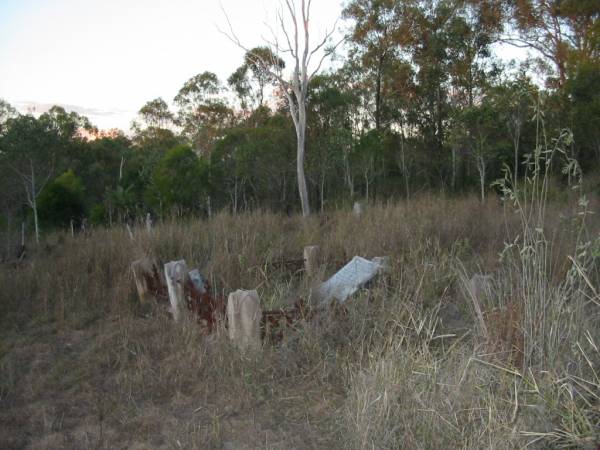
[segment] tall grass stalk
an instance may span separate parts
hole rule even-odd
[[[589,245],[584,241],[585,219],[588,213],[586,198],[581,195],[578,203],[579,211],[577,217],[575,247],[571,266],[561,273],[559,268],[564,267],[564,262],[554,260],[558,252],[554,250],[555,241],[549,238],[546,224],[549,186],[555,172],[554,166],[561,164],[562,174],[567,177],[569,188],[580,193],[582,174],[577,161],[568,155],[568,149],[572,142],[572,133],[568,130],[563,130],[555,137],[549,139],[544,124],[543,114],[539,105],[535,112],[537,131],[536,145],[532,153],[525,155],[523,180],[517,188],[514,184],[510,168],[505,167],[504,178],[496,182],[502,194],[502,198],[519,219],[521,232],[508,241],[501,255],[503,261],[514,272],[517,286],[514,294],[523,309],[522,325],[524,336],[524,361],[526,366],[551,367],[559,358],[567,343],[577,340],[581,331],[579,324],[584,314],[582,290],[588,289],[576,266],[587,267],[585,248]]]

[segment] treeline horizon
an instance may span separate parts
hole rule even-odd
[[[344,60],[310,80],[307,102],[306,181],[313,212],[359,201],[368,202],[410,198],[420,192],[475,193],[483,199],[492,189],[491,182],[506,175],[517,184],[524,174],[529,154],[549,149],[560,136],[567,156],[577,160],[585,174],[597,170],[600,159],[600,6],[595,1],[506,0],[353,0],[346,3],[342,16],[348,29]],[[143,217],[204,216],[224,209],[234,213],[261,208],[288,213],[300,211],[296,179],[296,135],[285,97],[270,73],[251,55],[259,55],[279,70],[285,70],[285,61],[267,47],[252,48],[227,80],[221,80],[208,68],[186,81],[174,99],[174,111],[163,98],[152,99],[142,106],[129,136],[114,133],[91,140],[79,131],[95,129],[87,118],[56,106],[38,117],[18,114],[7,102],[0,100],[0,200],[2,227],[9,232],[25,219],[36,232],[71,225],[121,223]],[[533,57],[512,65],[502,61],[492,51],[497,43],[528,48]],[[567,182],[556,167],[556,183]]]

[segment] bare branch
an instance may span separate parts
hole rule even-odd
[[[245,51],[249,58],[250,58],[258,65],[264,70],[275,78],[281,84],[285,91],[290,83],[283,79],[281,75],[270,68],[270,65],[259,56],[243,45],[234,31],[229,18],[226,12],[222,6],[222,10],[224,14],[230,30],[229,34],[217,27],[218,31],[223,34],[232,42],[241,49]]]
[[[337,28],[337,24],[339,20],[337,18],[331,31],[326,33],[323,39],[311,52],[308,58],[307,65],[308,66],[309,66],[313,55],[317,52],[327,43],[334,33]],[[336,49],[345,39],[344,37],[337,45],[336,43]]]
[[[294,26],[294,45],[295,53],[294,57],[295,59],[294,80],[294,84],[299,83],[300,70],[299,63],[300,65],[298,54],[299,56],[298,50],[299,46],[298,27],[297,18],[295,13],[293,0],[285,0],[289,12]]]
[[[550,60],[554,60],[554,56],[545,48],[540,44],[535,42],[529,41],[519,38],[506,37],[502,37],[497,40],[502,43],[506,43],[513,46],[517,48],[530,48],[538,52]]]
[[[291,53],[294,58],[296,57],[295,53],[293,51],[290,39],[287,31],[285,27],[283,18],[281,10],[278,10],[277,16],[282,30],[286,39],[288,46],[289,49]]]
[[[332,47],[326,51],[325,51],[320,60],[317,66],[310,76],[309,79],[310,80],[317,74],[321,67],[324,60],[332,54],[334,53],[338,46],[342,44],[345,40],[346,38],[344,37],[339,41]]]

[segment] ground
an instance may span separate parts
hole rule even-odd
[[[22,262],[0,266],[0,449],[174,449],[495,448],[595,448],[600,440],[600,382],[594,369],[600,362],[599,307],[585,279],[575,277],[569,258],[577,238],[578,211],[559,201],[550,207],[547,222],[549,270],[533,271],[521,252],[506,253],[504,244],[521,232],[518,215],[512,214],[495,198],[483,204],[476,200],[426,197],[408,203],[369,207],[361,217],[342,211],[305,220],[263,212],[234,216],[222,213],[210,220],[164,223],[148,234],[143,228],[136,229],[132,240],[125,229],[93,230],[83,237],[53,233]],[[282,262],[301,258],[304,245],[320,246],[323,259],[320,276],[324,279],[353,256],[390,256],[391,272],[354,296],[344,309],[328,310],[288,331],[280,343],[266,342],[260,352],[242,354],[230,344],[223,329],[207,337],[193,320],[175,325],[161,304],[139,304],[128,265],[143,255],[166,261],[183,258],[207,276],[218,295],[239,288],[257,288],[264,307],[284,306],[306,293],[311,283],[297,267]],[[483,333],[471,300],[464,292],[465,280],[475,273],[492,273],[496,279],[492,296],[480,301],[488,334]],[[595,258],[584,260],[589,283],[597,283]],[[592,245],[600,227],[591,221],[585,231]],[[512,326],[525,341],[503,336]]]

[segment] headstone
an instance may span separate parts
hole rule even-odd
[[[227,306],[228,330],[229,337],[233,344],[242,351],[259,349],[261,344],[260,339],[260,324],[262,317],[262,312],[258,295],[256,290],[238,290],[229,294]]]
[[[137,291],[141,303],[157,299],[157,295],[164,291],[164,281],[161,276],[157,262],[148,258],[143,258],[132,262],[131,267],[133,273]]]
[[[360,202],[356,201],[353,206],[353,212],[354,216],[359,217],[362,215],[363,211],[363,206]]]
[[[206,281],[202,275],[200,273],[198,269],[194,269],[190,271],[189,272],[189,277],[194,287],[198,292],[198,293],[203,294],[206,292]]]
[[[313,278],[316,274],[318,270],[319,266],[319,247],[314,245],[312,246],[308,246],[304,248],[304,266],[306,275],[310,278]]]
[[[149,213],[147,213],[145,222],[146,226],[147,233],[149,234],[151,233],[153,224],[151,214]]]
[[[165,276],[171,309],[174,321],[176,322],[180,321],[186,310],[185,285],[187,283],[189,275],[186,263],[183,259],[179,261],[173,261],[165,264],[164,267]]]
[[[376,258],[371,261],[361,257],[356,256],[328,280],[320,285],[315,291],[315,295],[322,305],[327,304],[330,300],[335,299],[340,303],[345,302],[348,297],[356,292],[359,288],[372,279],[381,271],[385,269],[384,263],[386,258],[382,257]]]

